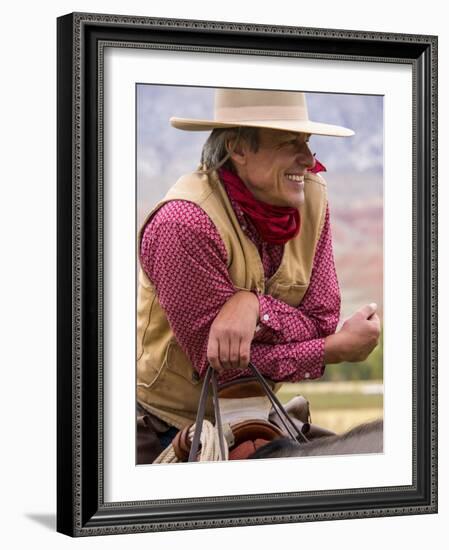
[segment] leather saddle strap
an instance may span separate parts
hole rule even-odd
[[[197,461],[197,456],[202,428],[202,426],[205,414],[207,395],[208,397],[209,386],[213,370],[211,366],[209,366],[206,373],[201,392],[199,402],[198,409],[195,422],[195,429],[193,438],[188,459],[188,462],[193,462]]]
[[[212,380],[213,400],[215,416],[215,421],[218,431],[220,449],[223,460],[225,456],[225,445],[228,446],[223,432],[223,428],[221,420],[221,415],[219,403],[218,392],[218,384],[215,370],[213,370],[212,375]]]
[[[200,396],[199,404],[195,424],[195,429],[189,454],[188,462],[193,462],[197,461],[197,457],[204,418],[205,414],[206,402],[209,390],[210,383],[212,380],[213,402],[214,406],[215,420],[218,431],[221,456],[225,458],[225,445],[227,445],[223,431],[218,396],[218,385],[215,370],[209,365],[204,381]]]
[[[281,421],[290,437],[298,441],[299,441],[299,437],[308,443],[308,438],[300,431],[291,418],[263,376],[255,366],[250,361],[248,365],[256,376],[276,411]]]

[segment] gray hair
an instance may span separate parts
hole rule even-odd
[[[217,128],[213,129],[203,146],[201,156],[201,163],[205,169],[201,170],[203,172],[210,172],[219,168],[223,167],[235,173],[236,171],[234,165],[230,156],[235,149],[239,141],[243,140],[248,143],[252,151],[257,152],[259,145],[259,135],[258,128],[252,127],[237,127],[233,128]],[[228,140],[236,139],[230,151],[227,146]]]

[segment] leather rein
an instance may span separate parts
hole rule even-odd
[[[215,421],[218,433],[221,455],[225,457],[225,445],[227,446],[225,435],[224,437],[218,394],[218,385],[216,371],[209,365],[204,380],[200,396],[198,409],[195,424],[195,429],[189,453],[188,462],[193,462],[197,461],[198,452],[203,423],[205,415],[206,403],[210,386],[212,386],[212,395],[215,417]],[[248,366],[253,372],[265,394],[266,394],[283,425],[286,432],[290,437],[298,442],[308,442],[307,438],[296,425],[285,409],[276,395],[272,390],[270,386],[263,376],[254,364],[249,362]]]

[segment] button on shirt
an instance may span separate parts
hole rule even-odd
[[[162,206],[146,225],[142,235],[140,254],[142,268],[155,286],[159,301],[178,341],[198,373],[203,376],[207,369],[207,345],[211,324],[225,303],[236,291],[227,270],[227,252],[217,229],[206,213],[196,204],[181,200],[173,200]],[[324,224],[316,249],[309,287],[299,307],[293,307],[271,296],[257,292],[260,309],[260,318],[251,346],[251,360],[265,376],[275,381],[293,382],[321,377],[324,372],[324,338],[336,331],[340,312],[340,292],[334,264],[328,206]],[[251,222],[235,202],[230,199],[241,227],[258,248],[266,281],[277,271],[282,259],[284,245],[263,242]],[[249,369],[228,369],[218,378],[220,382],[253,375]]]

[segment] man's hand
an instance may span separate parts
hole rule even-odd
[[[377,309],[377,304],[370,304],[361,308],[345,321],[340,331],[333,335],[328,336],[325,341],[325,363],[339,363],[343,361],[354,362],[364,361],[369,355],[378,343],[380,332],[380,320],[376,313]]]
[[[224,305],[214,320],[210,328],[207,352],[207,357],[212,367],[220,373],[225,369],[234,368],[247,368],[250,357],[250,347],[259,317],[259,301],[255,294],[249,291],[237,291]]]

